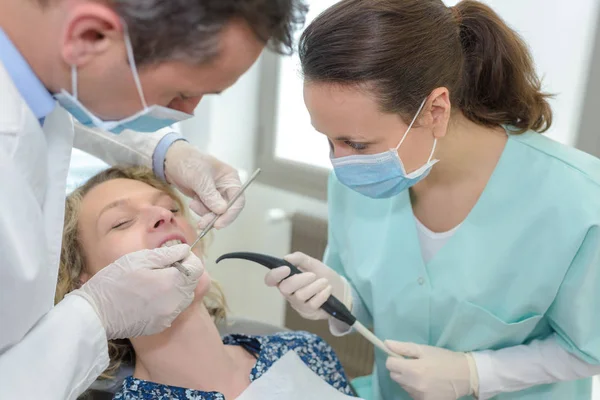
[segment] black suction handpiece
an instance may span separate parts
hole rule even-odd
[[[290,263],[282,259],[267,255],[257,253],[245,252],[234,252],[223,255],[217,259],[217,263],[225,259],[242,259],[255,262],[264,266],[270,269],[273,269],[282,266],[288,266],[291,271],[290,276],[302,273],[299,269]],[[333,317],[351,326],[356,322],[356,317],[354,317],[345,305],[339,300],[335,296],[331,295],[321,307],[326,312]]]

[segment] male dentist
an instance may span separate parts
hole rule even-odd
[[[219,93],[231,85],[254,63],[267,43],[276,51],[289,52],[295,27],[303,22],[305,9],[299,0],[2,0],[0,18],[0,399],[73,399],[83,392],[108,365],[107,340],[155,333],[164,330],[192,300],[194,287],[203,271],[202,263],[183,245],[128,254],[106,268],[53,308],[53,303],[61,245],[66,179],[73,145],[110,163],[145,165],[193,199],[191,208],[201,216],[201,227],[215,214],[222,214],[216,228],[227,226],[243,208],[243,199],[224,214],[227,199],[241,187],[236,170],[209,155],[203,154],[174,133],[162,134],[153,132],[190,117],[203,95]],[[184,273],[169,265],[183,258]]]

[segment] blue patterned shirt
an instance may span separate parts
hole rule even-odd
[[[239,345],[257,357],[257,361],[250,373],[250,382],[260,377],[278,360],[290,350],[294,351],[310,369],[333,387],[345,394],[352,395],[348,380],[340,363],[332,348],[322,338],[307,332],[283,332],[272,335],[266,336],[253,336],[234,334],[223,337],[223,344],[228,345]],[[114,400],[166,400],[170,399],[179,400],[225,400],[224,395],[218,392],[208,392],[165,385],[134,378],[130,376],[123,383],[123,388],[115,395]]]

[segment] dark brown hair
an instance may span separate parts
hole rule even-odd
[[[552,111],[546,99],[549,95],[541,91],[541,83],[535,72],[533,61],[525,43],[490,7],[473,0],[464,0],[451,8],[446,7],[441,0],[343,0],[321,14],[307,27],[300,40],[299,53],[305,79],[309,81],[366,87],[376,95],[381,108],[385,112],[396,113],[409,120],[416,112],[420,103],[437,87],[445,87],[449,90],[451,103],[471,121],[486,126],[510,125],[519,133],[531,130],[542,132],[548,129],[552,122]]]
[[[131,39],[136,62],[139,66],[174,60],[196,63],[202,63],[210,60],[219,52],[218,36],[226,24],[235,19],[240,19],[246,22],[254,32],[258,39],[267,44],[270,49],[280,54],[291,54],[293,46],[293,33],[304,24],[307,7],[304,0],[101,0],[112,7],[126,21]],[[59,2],[55,0],[36,0],[44,8]]]

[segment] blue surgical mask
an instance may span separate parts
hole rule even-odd
[[[103,121],[82,105],[78,99],[77,82],[77,68],[72,66],[71,74],[73,95],[64,90],[54,96],[61,106],[67,110],[73,117],[83,125],[89,127],[102,129],[117,134],[121,133],[124,129],[129,129],[140,132],[154,132],[178,122],[191,118],[192,115],[166,107],[157,105],[148,106],[145,99],[135,61],[132,47],[129,35],[126,28],[124,28],[125,34],[124,38],[126,47],[127,55],[137,90],[143,106],[142,110],[131,116],[120,120],[112,121]]]
[[[405,168],[398,154],[398,150],[402,144],[425,104],[425,99],[421,104],[417,112],[397,146],[383,153],[364,155],[353,155],[344,157],[334,158],[332,152],[330,157],[336,176],[340,182],[354,191],[371,198],[387,198],[395,196],[419,182],[428,175],[432,167],[438,160],[432,160],[436,145],[437,139],[434,139],[433,147],[428,160],[424,165],[411,173],[407,173]]]

